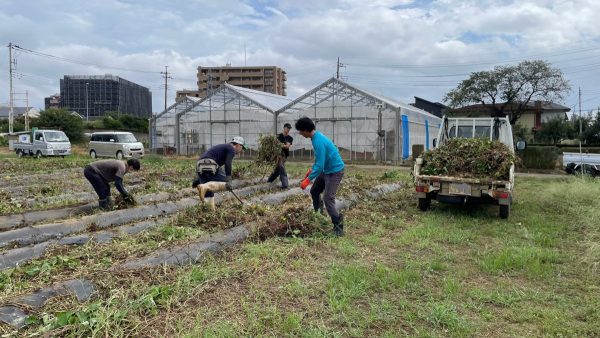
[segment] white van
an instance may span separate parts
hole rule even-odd
[[[102,157],[113,157],[119,159],[134,157],[139,158],[144,157],[144,147],[142,143],[137,141],[134,135],[129,132],[98,132],[92,134],[91,137],[88,148],[89,155],[93,158]]]

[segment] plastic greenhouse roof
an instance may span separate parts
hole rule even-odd
[[[288,104],[293,100],[288,97],[270,93],[254,90],[237,86],[231,85],[225,82],[224,86],[234,91],[252,101],[262,106],[271,112],[277,111],[283,107]]]
[[[332,83],[337,83],[344,87],[350,88],[360,94],[381,102],[395,109],[405,109],[436,119],[440,119],[440,118],[428,112],[421,109],[395,100],[363,89],[343,81],[334,77],[332,77],[306,93],[287,105],[281,108],[279,113],[285,113],[287,109],[291,108],[296,104],[301,104],[302,100],[312,95],[312,93],[328,86]]]

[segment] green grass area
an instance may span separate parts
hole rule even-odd
[[[30,319],[31,325],[22,335],[47,333],[52,336],[153,336],[210,337],[221,336],[386,337],[409,336],[423,337],[512,336],[599,336],[600,332],[600,206],[598,199],[600,181],[573,177],[562,180],[518,178],[511,217],[507,220],[497,219],[497,206],[459,207],[434,203],[431,211],[424,213],[417,210],[408,174],[393,170],[353,169],[346,174],[349,181],[374,185],[380,182],[406,181],[407,188],[378,200],[362,199],[361,203],[346,213],[347,233],[345,237],[272,238],[264,241],[252,241],[195,266],[157,269],[137,273],[108,271],[109,267],[117,262],[197,237],[205,233],[205,229],[170,225],[133,237],[127,237],[105,245],[91,244],[67,250],[59,249],[49,256],[0,275],[1,297],[6,300],[10,295],[66,278],[85,277],[95,280],[100,286],[97,298],[82,305],[67,297],[53,302]],[[288,167],[295,177],[306,171],[306,165],[295,164]],[[170,160],[158,158],[150,165],[158,168]],[[294,203],[309,203],[308,198],[296,199]],[[10,333],[10,328],[2,327],[3,333]],[[365,189],[358,185],[351,189]]]

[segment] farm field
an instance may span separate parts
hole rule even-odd
[[[133,192],[139,204],[132,208],[101,212],[95,209],[96,197],[81,172],[90,159],[79,155],[64,159],[18,159],[8,154],[0,156],[0,318],[0,332],[7,336],[186,336],[303,336],[310,337],[417,336],[421,337],[474,336],[600,336],[600,181],[575,177],[553,178],[517,177],[514,205],[509,220],[497,219],[497,206],[459,207],[434,203],[428,213],[417,210],[409,171],[394,168],[349,166],[338,197],[345,213],[346,237],[330,237],[330,219],[311,212],[310,197],[296,186],[308,165],[293,163],[287,165],[293,189],[283,191],[266,183],[264,175],[247,175],[233,182],[236,193],[248,204],[243,206],[228,193],[219,193],[217,213],[198,205],[197,194],[190,187],[195,159],[147,156],[140,171],[126,175],[125,186]],[[237,169],[248,162],[234,161]]]

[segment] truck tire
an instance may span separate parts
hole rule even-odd
[[[431,202],[431,198],[419,198],[418,201],[418,206],[421,211],[426,211],[430,208]]]
[[[499,217],[502,219],[506,219],[509,217],[510,213],[510,205],[500,205],[499,208]]]
[[[23,158],[24,154],[22,150],[20,149],[19,148],[16,152],[17,157],[21,158],[22,156]]]
[[[89,154],[91,155],[89,156],[93,159],[96,159],[97,157],[96,151],[95,150],[91,150]]]
[[[121,151],[117,151],[116,155],[116,159],[121,160],[123,159],[123,153]]]
[[[35,156],[38,160],[39,159],[43,157],[43,156],[42,152],[38,150]]]

